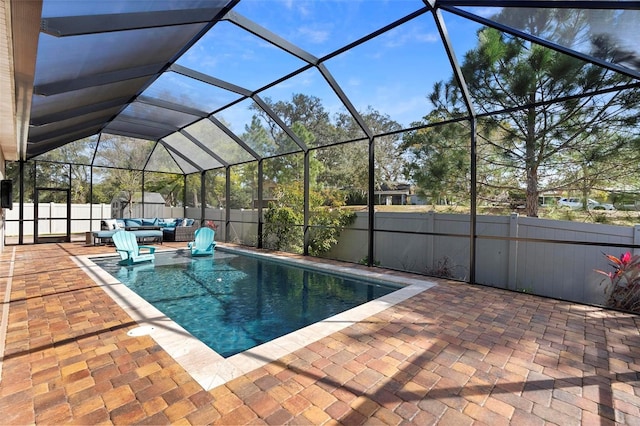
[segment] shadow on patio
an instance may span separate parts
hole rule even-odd
[[[589,424],[636,423],[640,420],[640,353],[639,316],[491,288],[441,281],[429,290],[214,389],[206,393],[150,336],[130,337],[125,333],[136,325],[69,257],[92,253],[112,253],[111,247],[88,247],[71,242],[67,244],[9,247],[1,254],[0,273],[6,334],[0,388],[0,411],[6,414],[3,422],[12,424],[93,423],[164,424],[180,422],[195,424],[326,424],[401,424],[471,424],[477,421],[487,424]]]

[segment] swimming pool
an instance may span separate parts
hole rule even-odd
[[[341,276],[253,256],[218,250],[213,257],[193,258],[184,250],[156,253],[156,263],[122,267],[114,257],[93,258],[93,262],[109,273],[223,357],[231,356],[395,291],[399,286]]]

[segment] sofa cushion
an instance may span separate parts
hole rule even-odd
[[[115,230],[117,226],[117,223],[115,219],[105,219],[101,221],[101,230]]]
[[[172,218],[162,218],[160,219],[159,220],[159,226],[164,227],[162,228],[171,227],[175,227],[175,220]]]
[[[150,238],[157,238],[161,240],[159,241],[162,241],[163,233],[161,230],[140,230],[136,231],[133,231],[137,239],[152,237]]]
[[[143,218],[142,221],[142,225],[145,226],[158,226],[158,219],[156,218],[151,219],[147,218]]]
[[[142,221],[137,219],[130,219],[126,218],[128,219],[124,219],[125,226],[130,227],[138,227],[142,225]]]

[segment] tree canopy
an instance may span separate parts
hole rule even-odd
[[[637,91],[624,88],[632,82],[628,77],[602,67],[527,41],[491,28],[483,28],[478,33],[478,45],[465,54],[461,70],[476,113],[480,117],[477,122],[479,195],[487,199],[508,189],[523,189],[526,196],[526,215],[538,216],[538,195],[546,190],[581,190],[586,193],[597,183],[619,179],[616,167],[606,167],[602,164],[615,164],[612,160],[637,134],[639,96]],[[457,173],[461,160],[459,156],[445,157],[444,152],[456,146],[462,149],[466,143],[460,135],[441,131],[434,141],[433,130],[410,133],[404,143],[412,150],[417,162],[407,168],[426,189],[453,192],[459,188],[452,186],[442,189],[443,173]],[[587,23],[584,11],[556,11],[545,9],[524,17],[506,9],[495,19],[502,22],[518,19],[517,27],[542,38],[562,39],[564,45],[573,45],[583,34],[581,30]],[[453,76],[449,81],[437,83],[429,97],[441,119],[452,119],[466,114],[467,107]],[[434,116],[426,116],[423,123],[433,123]],[[421,161],[427,166],[426,170],[416,170]],[[593,167],[597,167],[598,173],[587,173]]]

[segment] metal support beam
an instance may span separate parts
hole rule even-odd
[[[304,166],[303,189],[303,236],[304,242],[303,255],[308,256],[309,254],[309,215],[310,193],[310,152],[305,150],[304,155]]]
[[[469,282],[474,284],[476,279],[477,247],[476,248],[477,240],[477,135],[477,121],[475,117],[470,120],[471,133],[470,160],[470,172],[471,176],[470,185],[470,194],[471,198],[470,209],[470,231],[471,237],[470,252],[469,275]]]
[[[319,64],[318,68],[320,72],[349,112],[354,118],[360,127],[368,138],[372,138],[373,134],[368,125],[364,121],[360,114],[353,105],[349,99],[335,80],[329,71],[323,64]]]
[[[121,81],[130,80],[143,77],[149,77],[154,75],[160,73],[165,65],[163,62],[157,64],[145,65],[137,67],[114,71],[101,74],[80,77],[70,80],[55,82],[34,86],[34,94],[38,95],[49,96],[87,88],[121,82]]]
[[[104,117],[100,117],[84,122],[76,124],[72,126],[61,128],[47,132],[43,132],[36,136],[34,135],[29,137],[28,144],[36,143],[41,142],[58,137],[61,137],[78,132],[82,132],[88,129],[92,129],[104,123],[105,119]]]
[[[20,202],[19,207],[19,229],[18,244],[23,246],[24,242],[24,213],[25,193],[24,195],[25,187],[24,183],[25,181],[25,160],[20,158],[19,163],[19,173],[20,177],[19,186],[19,192],[20,190],[19,198]]]
[[[70,16],[44,18],[41,22],[41,31],[55,37],[63,37],[112,32],[134,30],[200,23],[204,24],[210,22],[220,12],[221,8],[200,8],[196,9],[169,10],[123,13]]]
[[[306,62],[314,65],[318,63],[318,58],[309,53],[272,32],[239,14],[233,11],[229,11],[223,18],[247,31],[264,40],[269,43]]]
[[[71,223],[72,212],[71,205],[71,199],[72,177],[71,166],[69,163],[68,189],[66,192],[66,233],[68,240],[67,242],[71,242],[71,228],[72,230]]]
[[[367,201],[368,211],[368,244],[367,265],[370,267],[375,264],[374,253],[375,231],[374,233],[375,225],[375,213],[374,204],[375,182],[375,147],[373,138],[369,138],[368,145],[368,197]]]
[[[89,207],[90,205],[89,212],[89,230],[92,230],[93,228],[92,224],[93,220],[93,165],[89,165],[91,166],[88,166],[90,171],[89,178],[90,183],[89,188]]]
[[[212,157],[225,167],[229,165],[229,163],[216,154],[203,144],[196,138],[185,130],[184,129],[179,132],[193,143]]]
[[[263,248],[263,229],[264,225],[263,214],[263,199],[264,195],[263,190],[264,180],[263,161],[261,158],[258,162],[258,187],[257,191],[258,205],[258,224],[257,247],[259,249]]]
[[[446,7],[445,10],[457,15],[496,29],[500,31],[565,54],[589,63],[595,64],[602,67],[636,79],[640,78],[640,72],[631,68],[585,54],[536,36],[503,24],[485,18],[455,7]],[[580,8],[585,4],[590,4],[594,2],[579,2]],[[611,1],[606,3],[619,3]],[[625,4],[628,2],[620,2]]]
[[[139,95],[135,101],[145,104],[161,108],[179,112],[197,117],[204,118],[208,116],[208,113],[195,108],[184,105],[179,104],[169,101],[161,99],[153,98],[147,96]]]
[[[28,143],[28,149],[29,159],[48,151],[59,147],[65,143],[94,135],[100,130],[100,126],[98,124],[92,128],[86,129],[82,129],[76,132],[61,136],[53,137],[35,143]],[[64,143],[60,143],[60,139],[65,139]]]
[[[206,175],[207,171],[205,170],[204,169],[201,173],[201,190],[200,194],[201,200],[201,211],[200,215],[201,227],[205,225],[204,222],[206,218],[205,212],[206,214]]]
[[[299,146],[302,151],[307,152],[308,148],[304,142],[289,128],[261,98],[256,94],[252,99],[265,111],[274,122],[280,126],[285,133]]]
[[[169,151],[174,155],[175,155],[179,157],[199,171],[200,171],[204,170],[192,160],[184,154],[171,146],[162,140],[158,143],[160,143]]]
[[[576,3],[576,0],[466,0],[462,1],[458,0],[438,0],[439,6],[456,6],[463,7],[467,6],[476,7],[490,7],[501,8],[506,7],[529,8],[550,8],[593,9],[603,9],[624,10],[622,9],[636,10],[640,9],[640,1],[630,1],[592,0]]]
[[[118,127],[118,123],[131,124],[141,127],[146,127],[172,133],[178,131],[178,128],[169,124],[149,119],[140,119],[129,116],[123,114],[119,114],[116,118],[109,123],[109,126],[113,126]]]
[[[469,283],[474,284],[475,280],[476,249],[477,237],[477,196],[476,185],[477,181],[476,156],[476,113],[467,85],[453,49],[451,41],[440,10],[435,8],[432,12],[446,52],[453,70],[454,77],[457,82],[470,117],[471,127],[470,168],[471,177],[470,204],[470,229],[469,233],[470,251],[470,268]]]
[[[135,132],[131,132],[122,130],[115,128],[105,128],[102,133],[105,133],[114,135],[118,135],[138,139],[145,140],[149,140],[153,141],[155,139],[150,139],[149,135],[147,135]],[[167,134],[163,136],[164,138],[170,134]]]
[[[262,159],[262,156],[257,153],[248,145],[227,127],[220,121],[212,115],[207,118],[223,132],[234,141],[253,156],[257,160]]]
[[[187,174],[183,175],[183,214],[182,216],[186,218],[187,197]]]
[[[225,209],[225,242],[229,242],[230,228],[230,216],[231,210],[229,200],[231,193],[231,169],[228,165],[225,168],[225,202],[226,200]]]
[[[141,214],[144,219],[145,215],[145,173],[146,172],[142,171],[141,186],[141,204],[142,202]]]
[[[225,81],[191,69],[174,63],[169,68],[169,70],[177,73],[197,80],[244,96],[248,97],[252,96],[252,92],[244,88]]]
[[[120,107],[129,100],[129,97],[121,97],[97,103],[86,105],[76,108],[61,111],[40,116],[32,116],[30,124],[32,126],[39,126],[53,123],[81,116],[92,113],[110,109],[113,108]]]

